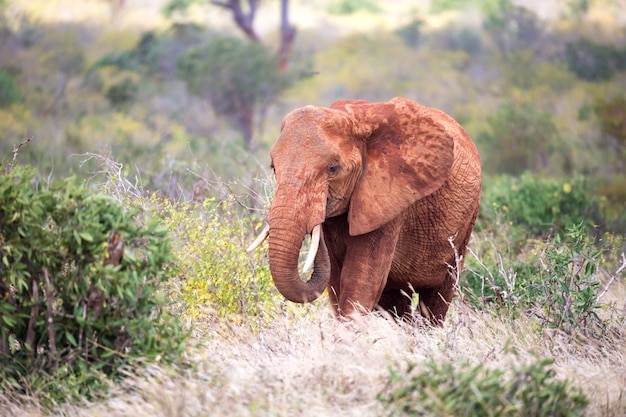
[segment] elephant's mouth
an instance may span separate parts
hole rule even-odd
[[[317,224],[313,229],[311,235],[311,240],[309,248],[305,262],[303,268],[303,273],[306,273],[310,271],[314,263],[315,258],[317,254],[319,247],[321,232],[321,224]],[[266,224],[258,236],[253,242],[247,249],[248,252],[251,252],[255,250],[269,237],[270,233],[270,228],[269,224]]]

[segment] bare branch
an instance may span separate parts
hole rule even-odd
[[[232,13],[233,18],[238,27],[244,32],[249,39],[255,42],[260,42],[260,39],[254,29],[253,24],[254,18],[261,0],[248,0],[248,11],[244,12],[240,0],[216,1],[214,0],[210,2],[217,6],[230,10]]]
[[[29,138],[24,141],[23,141],[16,146],[14,144],[12,155],[13,156],[12,161],[14,162],[16,159],[18,155],[20,148],[25,145],[31,142],[34,138],[34,136],[30,136]]]
[[[604,289],[597,297],[596,300],[596,305],[600,300],[604,295],[605,295],[609,288],[609,287],[613,282],[626,268],[626,257],[625,253],[621,253],[621,264],[614,274],[611,276]]]
[[[289,0],[281,0],[281,25],[280,29],[281,35],[280,45],[278,53],[280,71],[284,71],[287,67],[288,60],[288,56],[292,48],[297,31],[295,27],[289,23],[288,8],[289,4]]]
[[[45,281],[46,287],[45,293],[47,305],[46,318],[46,322],[49,340],[50,358],[52,365],[56,366],[57,355],[56,342],[56,333],[54,327],[53,311],[53,307],[54,301],[52,297],[51,285],[47,268],[43,266],[42,270],[44,274]]]
[[[36,277],[33,277],[32,286],[32,295],[34,303],[31,312],[29,320],[25,342],[29,346],[31,350],[27,354],[29,359],[32,360],[34,357],[36,349],[35,342],[36,335],[35,328],[36,323],[39,313],[39,291],[37,283]]]

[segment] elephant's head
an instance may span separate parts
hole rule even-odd
[[[416,201],[434,192],[445,182],[452,164],[454,143],[444,124],[434,122],[435,116],[426,112],[424,107],[403,99],[397,98],[385,103],[371,103],[364,101],[341,101],[328,108],[308,106],[294,110],[284,118],[280,134],[271,151],[272,166],[277,178],[275,196],[268,213],[269,251],[270,268],[277,289],[289,300],[297,302],[308,302],[318,297],[329,283],[330,265],[323,238],[316,256],[313,274],[308,282],[301,280],[298,270],[298,259],[303,240],[328,218],[347,213],[350,235],[354,236],[371,232],[387,223]]]

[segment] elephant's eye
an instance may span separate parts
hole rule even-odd
[[[339,166],[337,163],[332,163],[328,166],[328,170],[329,174],[333,175],[337,173],[338,172],[340,167]]]

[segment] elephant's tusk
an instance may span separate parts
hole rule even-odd
[[[269,235],[269,231],[270,229],[269,224],[266,224],[259,235],[254,241],[247,249],[247,253],[253,251],[259,247],[267,238]]]
[[[303,269],[303,272],[306,273],[310,270],[313,265],[319,246],[321,230],[321,225],[319,224],[314,227],[312,233],[311,244],[309,250]]]

